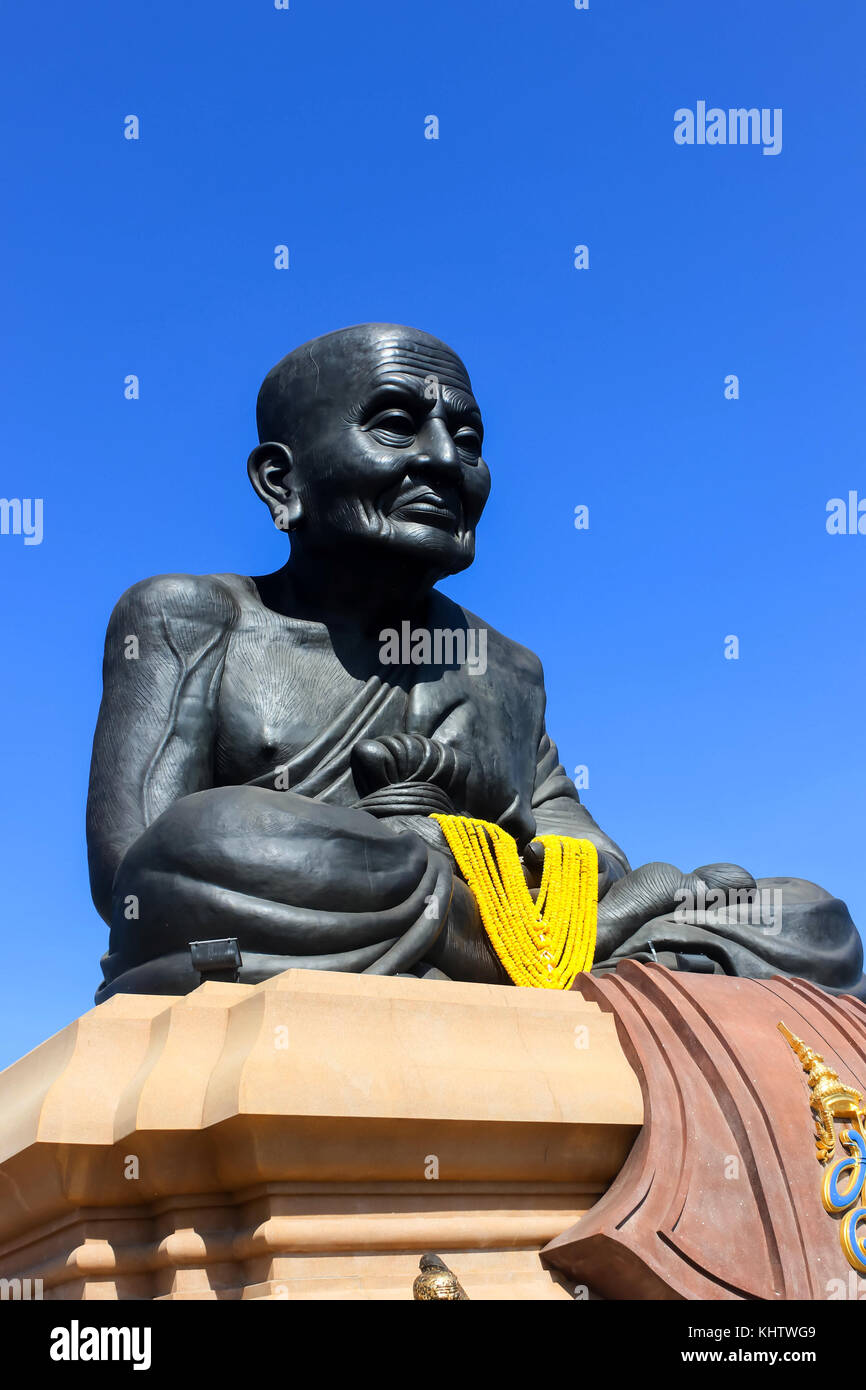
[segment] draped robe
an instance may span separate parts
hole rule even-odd
[[[199,983],[189,956],[189,940],[235,936],[243,956],[242,980],[255,982],[292,966],[388,974],[431,968],[453,978],[508,983],[481,930],[477,910],[446,849],[408,817],[389,818],[365,809],[352,751],[363,741],[413,733],[460,758],[469,770],[446,789],[454,812],[497,822],[524,847],[536,834],[557,833],[592,839],[605,858],[610,882],[629,871],[628,859],[585,809],[546,731],[543,674],[537,657],[434,590],[424,620],[427,628],[453,632],[472,627],[486,632],[486,665],[386,666],[361,660],[357,650],[323,625],[287,617],[263,606],[254,582],[236,575],[179,576],[145,580],[123,596],[112,617],[106,642],[105,691],[94,745],[88,831],[94,899],[112,926],[97,1002],[116,992],[185,992]],[[770,935],[738,920],[703,924],[698,912],[685,924],[668,917],[637,925],[616,955],[662,954],[667,963],[750,975],[801,974],[831,989],[861,990],[861,945],[844,905],[814,886],[790,881],[780,930]],[[123,660],[120,647],[131,631],[140,636],[138,660]]]

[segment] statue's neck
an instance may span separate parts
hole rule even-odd
[[[415,618],[426,609],[432,589],[432,580],[428,575],[421,579],[402,573],[398,575],[363,572],[363,566],[348,568],[334,566],[323,558],[294,554],[281,570],[254,580],[266,606],[286,615],[305,621],[319,622],[330,628],[346,628],[376,637],[382,629],[396,626],[405,618]]]

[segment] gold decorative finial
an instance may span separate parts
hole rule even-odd
[[[462,1300],[469,1301],[467,1295],[454,1274],[436,1254],[428,1253],[421,1257],[419,1265],[422,1272],[416,1277],[413,1287],[413,1300],[442,1300],[453,1301]]]
[[[808,1046],[780,1021],[777,1026],[799,1059],[805,1072],[811,1092],[810,1103],[815,1115],[817,1157],[824,1163],[833,1155],[835,1148],[835,1136],[833,1117],[854,1119],[862,1126],[864,1122],[861,1093],[841,1081],[836,1071],[827,1065],[823,1057]]]

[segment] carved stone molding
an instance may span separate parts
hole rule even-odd
[[[761,981],[697,974],[674,974],[661,967],[624,963],[614,975],[580,977],[579,993],[615,1016],[622,1046],[641,1079],[646,1123],[620,1174],[592,1210],[545,1248],[547,1264],[605,1297],[620,1299],[826,1299],[839,1279],[846,1285],[852,1272],[840,1248],[838,1221],[823,1209],[820,1194],[823,1169],[816,1159],[815,1131],[806,1076],[777,1025],[781,1021],[823,1055],[845,1080],[866,1094],[866,1006],[850,997],[835,998],[798,979]]]
[[[0,1075],[0,1277],[42,1279],[45,1298],[411,1298],[420,1255],[433,1248],[447,1260],[472,1298],[568,1298],[568,1290],[540,1262],[539,1249],[595,1202],[621,1168],[642,1122],[641,1091],[607,1012],[574,993],[293,970],[257,986],[208,983],[186,997],[119,995],[88,1013]]]

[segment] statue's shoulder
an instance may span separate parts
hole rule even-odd
[[[502,633],[481,617],[451,600],[438,591],[434,591],[436,595],[436,619],[442,626],[455,627],[462,624],[484,635],[488,670],[494,673],[504,670],[511,671],[524,686],[536,686],[543,691],[544,683],[543,668],[539,657],[531,650]]]
[[[240,576],[229,575],[170,573],[151,576],[136,582],[121,595],[112,614],[112,621],[182,619],[198,624],[216,625],[228,628],[234,624],[240,610],[241,586],[252,583]]]

